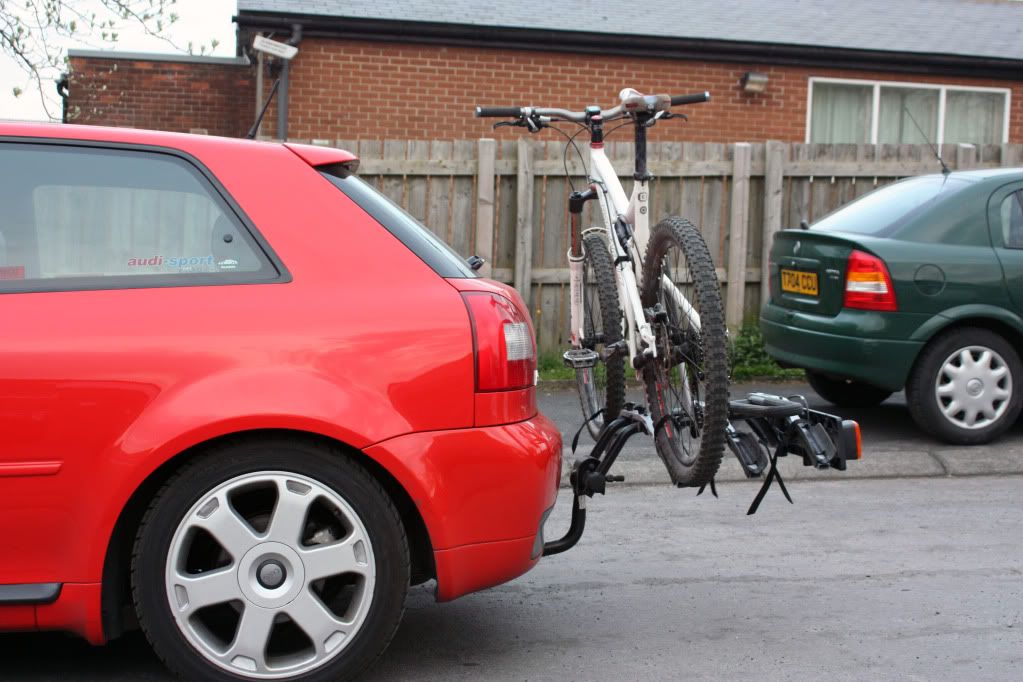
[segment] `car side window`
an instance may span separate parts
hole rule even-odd
[[[1003,242],[1007,248],[1016,248],[1023,249],[1023,189],[1006,196],[1001,203],[1001,220],[1003,235]]]
[[[0,175],[6,179],[0,188],[0,200],[5,209],[0,218],[0,292],[93,289],[255,282],[279,278],[278,271],[253,236],[212,184],[191,162],[177,156],[158,152],[42,144],[7,143],[0,145]]]

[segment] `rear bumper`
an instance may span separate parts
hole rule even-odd
[[[409,434],[366,448],[365,453],[382,464],[396,477],[415,502],[430,536],[437,572],[437,599],[443,601],[504,582],[529,570],[539,559],[538,543],[542,543],[542,524],[556,500],[561,468],[561,434],[552,422],[541,414],[527,420],[500,426]]]
[[[782,364],[853,379],[893,391],[901,390],[923,343],[919,341],[909,341],[838,334],[816,329],[807,329],[800,318],[805,317],[769,304],[763,308],[760,320],[760,327],[767,353]]]

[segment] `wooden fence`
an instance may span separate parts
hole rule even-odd
[[[360,175],[418,218],[460,253],[485,257],[485,275],[514,284],[529,302],[542,352],[563,347],[568,331],[568,226],[567,197],[572,187],[586,187],[579,155],[564,142],[522,138],[514,141],[316,140],[312,143],[336,146],[357,153],[361,160]],[[929,147],[921,145],[830,145],[771,143],[651,143],[648,150],[649,168],[656,178],[651,184],[651,226],[666,215],[681,215],[699,225],[717,264],[730,328],[755,318],[768,289],[760,284],[773,233],[810,221],[879,186],[904,177],[941,170]],[[1023,162],[1023,145],[945,145],[940,153],[952,169],[1009,166]],[[610,142],[606,151],[631,192],[633,143]],[[597,224],[588,213],[584,224]]]

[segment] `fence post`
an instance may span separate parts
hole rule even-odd
[[[969,169],[975,166],[977,148],[971,144],[959,143],[956,149],[956,169],[959,170]]]
[[[727,284],[725,307],[726,324],[731,331],[736,331],[742,323],[745,291],[749,212],[749,191],[751,167],[751,145],[747,143],[735,143],[734,150],[733,175],[728,257]]]
[[[533,192],[534,167],[533,162],[533,146],[530,140],[525,137],[519,137],[517,144],[517,209],[515,255],[514,286],[529,306],[530,305],[532,272]]]
[[[1013,167],[1017,165],[1018,161],[1018,146],[1010,143],[1003,143],[1001,149],[1001,167]]]
[[[491,277],[493,268],[494,248],[493,242],[494,228],[494,210],[496,143],[494,139],[478,139],[477,161],[476,232],[476,252],[486,260],[479,273],[485,277]]]
[[[768,141],[766,146],[764,221],[762,235],[761,274],[760,279],[760,297],[761,307],[767,303],[770,297],[769,276],[770,278],[769,259],[774,236],[781,228],[782,217],[783,179],[786,144],[779,141]]]

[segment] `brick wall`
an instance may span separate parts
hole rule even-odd
[[[818,76],[1005,87],[1012,87],[1010,142],[1023,142],[1023,81],[1016,82],[794,67],[772,67],[762,63],[732,64],[620,57],[582,56],[552,52],[518,51],[305,39],[293,64],[288,132],[294,138],[365,139],[407,138],[414,139],[475,138],[494,135],[488,122],[471,117],[475,104],[533,104],[578,109],[588,103],[613,104],[621,87],[630,86],[644,92],[677,94],[711,90],[714,101],[689,108],[690,123],[658,125],[652,139],[726,142],[776,140],[802,142],[805,138],[808,77]],[[745,94],[738,85],[742,73],[753,70],[768,74],[768,90],[762,94]],[[522,132],[497,131],[498,136],[514,137]]]
[[[254,119],[254,70],[243,64],[180,61],[116,59],[71,56],[70,60],[69,119],[74,123],[143,128],[180,132],[203,129],[212,135],[242,137]]]
[[[671,122],[657,126],[650,139],[726,142],[776,140],[802,142],[805,138],[808,80],[811,76],[938,83],[1012,88],[1010,142],[1023,142],[1023,81],[1005,81],[816,68],[770,66],[754,62],[738,64],[577,55],[552,52],[497,50],[306,38],[292,66],[288,135],[295,139],[472,139],[488,136],[512,138],[522,134],[518,129],[491,131],[493,121],[475,119],[471,113],[475,104],[537,104],[577,109],[588,103],[614,104],[621,86],[631,86],[646,92],[684,93],[711,90],[714,101],[688,108],[692,120],[686,124]],[[215,135],[242,136],[255,117],[254,66],[72,57],[71,107],[79,112],[75,122],[181,131],[202,128]],[[745,94],[738,85],[742,73],[753,70],[766,73],[770,80],[764,94]],[[271,106],[264,120],[262,134],[276,134],[276,106]],[[273,80],[268,68],[265,81],[267,92]]]

